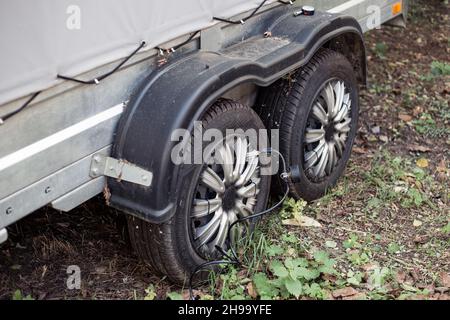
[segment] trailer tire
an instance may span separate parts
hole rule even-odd
[[[159,275],[166,275],[170,281],[181,286],[186,286],[190,276],[197,266],[212,258],[217,258],[212,252],[208,253],[206,248],[211,249],[208,243],[201,246],[201,251],[197,247],[206,236],[195,239],[194,234],[203,234],[197,229],[206,226],[214,204],[212,200],[208,198],[207,216],[202,216],[197,220],[206,219],[203,225],[195,226],[194,216],[201,210],[198,198],[204,199],[200,194],[212,195],[208,187],[204,187],[200,181],[204,175],[205,165],[183,164],[180,171],[181,183],[180,194],[175,214],[169,221],[159,224],[150,223],[128,214],[128,225],[131,243],[139,257],[149,263],[153,272]],[[238,103],[228,100],[218,100],[206,113],[202,120],[203,130],[210,129],[217,129],[224,133],[226,129],[264,129],[264,125],[258,115],[250,108]],[[256,172],[260,171],[259,166],[248,183],[255,185],[255,193],[250,204],[250,198],[236,198],[227,190],[240,190],[235,181],[231,177],[228,184],[224,173],[223,180],[227,192],[221,193],[216,193],[215,197],[220,199],[221,203],[222,214],[228,215],[226,219],[231,219],[234,208],[230,203],[241,201],[253,209],[254,213],[262,211],[266,207],[270,186],[270,176],[257,175],[260,182],[256,182]],[[209,272],[202,272],[194,279],[196,283],[207,276]],[[218,228],[216,237],[209,235],[215,242],[222,229]],[[199,188],[206,188],[206,191],[199,192]],[[218,215],[219,209],[212,212]],[[225,200],[225,193],[230,200]],[[241,181],[241,186],[247,185]],[[237,158],[237,151],[233,155]],[[243,169],[238,171],[247,172]]]
[[[257,104],[257,110],[268,128],[275,128],[280,130],[280,151],[284,156],[288,166],[298,165],[300,170],[300,182],[290,185],[291,196],[309,201],[315,200],[323,196],[330,188],[334,186],[344,171],[350,156],[353,143],[357,131],[359,108],[358,85],[352,65],[342,54],[328,49],[321,49],[306,65],[293,74],[274,83],[262,93]],[[321,108],[327,112],[324,121],[329,123],[325,126],[312,114],[317,102],[328,105],[323,96],[325,91],[332,92],[338,111],[346,112],[345,119],[341,119],[340,112],[338,118],[333,118],[334,109],[329,112],[328,108]],[[325,158],[319,149],[321,142],[327,149],[328,155],[325,167],[319,167],[320,159]],[[338,93],[336,90],[343,90],[344,99],[341,106],[337,106],[336,98]],[[281,190],[282,182],[278,179],[274,184],[274,189]],[[329,129],[338,127],[345,132]],[[336,87],[338,82],[345,87]],[[324,137],[315,142],[323,133]],[[311,163],[315,162],[316,166],[311,167]],[[334,133],[339,135],[335,140]],[[340,109],[348,107],[349,110]],[[313,133],[318,136],[313,138]]]

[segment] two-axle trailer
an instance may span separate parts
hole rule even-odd
[[[67,0],[57,2],[46,0],[31,2],[21,0],[0,3],[0,32],[2,44],[0,64],[0,243],[7,240],[7,227],[47,204],[60,211],[69,211],[102,192],[109,204],[127,214],[131,240],[138,254],[149,261],[155,271],[168,275],[173,282],[182,283],[196,265],[217,254],[217,246],[226,248],[230,242],[228,228],[236,219],[265,209],[271,185],[277,185],[270,176],[261,174],[258,153],[246,136],[237,135],[216,152],[232,162],[219,165],[176,163],[171,157],[176,142],[171,138],[175,130],[184,129],[192,133],[194,121],[203,120],[203,127],[224,132],[228,129],[278,129],[280,137],[279,149],[289,168],[298,167],[298,180],[289,182],[291,195],[309,200],[319,198],[340,176],[350,155],[358,117],[358,88],[366,82],[366,62],[363,32],[387,22],[402,25],[406,16],[407,0],[365,0],[267,1],[259,0],[207,1],[197,0],[171,1]]]

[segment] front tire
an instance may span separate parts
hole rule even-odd
[[[265,208],[269,194],[270,176],[260,175],[258,161],[254,156],[258,153],[250,153],[258,148],[243,136],[238,135],[230,139],[230,143],[236,143],[231,150],[225,142],[224,149],[219,149],[220,157],[231,159],[232,166],[189,164],[182,165],[180,175],[182,182],[175,215],[167,222],[160,224],[153,224],[131,216],[127,217],[131,242],[138,255],[149,263],[155,274],[165,275],[174,283],[185,286],[191,274],[199,264],[218,256],[216,245],[226,250],[232,240],[228,236],[228,228],[231,223],[242,216],[259,212]],[[202,119],[204,133],[208,129],[218,129],[225,137],[227,129],[257,130],[264,129],[264,125],[256,113],[250,108],[228,100],[220,100],[211,107]],[[243,233],[248,232],[249,229],[239,227],[235,229]],[[202,280],[208,273],[201,273],[197,281]],[[236,233],[230,232],[231,237],[235,237]]]

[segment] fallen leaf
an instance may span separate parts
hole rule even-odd
[[[368,151],[364,149],[359,147],[353,147],[353,152],[354,152],[358,154],[366,154],[367,152]]]
[[[412,116],[405,114],[399,114],[398,117],[401,120],[406,122],[410,122],[413,118]]]
[[[344,300],[366,300],[367,298],[366,294],[362,292],[358,293],[354,295],[341,298]]]
[[[308,227],[322,227],[322,226],[319,222],[312,218],[307,216],[303,216],[303,215],[295,219],[286,219],[282,221],[282,224],[285,225],[295,226]]]
[[[400,186],[396,186],[393,188],[394,192],[399,193],[406,193],[408,189],[406,187]]]
[[[423,223],[419,220],[415,219],[413,222],[413,226],[416,227],[420,227],[422,224]]]
[[[445,173],[447,171],[446,167],[446,163],[444,159],[442,159],[439,164],[437,168],[437,171],[443,173]]]
[[[415,236],[413,241],[414,241],[415,243],[424,244],[429,241],[429,237],[424,235],[422,236],[419,235]]]
[[[332,294],[334,298],[342,297],[346,297],[353,296],[359,293],[358,291],[351,287],[344,287],[346,288],[338,289],[333,291]]]
[[[398,271],[395,276],[396,281],[401,284],[405,282],[407,276],[405,272],[401,271]]]
[[[431,148],[424,146],[415,144],[411,144],[407,146],[408,150],[415,152],[428,152],[432,150]]]
[[[334,241],[329,240],[325,242],[325,245],[330,248],[336,248],[337,244],[335,241]]]
[[[423,158],[421,158],[416,161],[416,165],[421,168],[425,168],[428,167],[429,164],[427,159]]]
[[[257,294],[256,290],[255,290],[252,282],[249,282],[247,285],[247,291],[250,296],[255,299],[257,298]]]
[[[416,116],[422,113],[423,112],[423,108],[420,106],[416,106],[413,111],[414,116]]]
[[[448,273],[444,272],[440,272],[439,275],[439,279],[441,284],[446,287],[449,288],[450,288],[450,275]]]
[[[379,138],[380,141],[387,143],[389,140],[389,138],[385,135],[380,135]]]
[[[371,128],[371,131],[372,133],[377,135],[380,134],[381,130],[379,126],[375,126]]]
[[[374,262],[371,262],[367,263],[361,266],[364,271],[369,272],[367,271],[372,271],[379,267],[378,263]]]

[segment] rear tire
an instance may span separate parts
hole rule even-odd
[[[280,151],[284,156],[288,166],[298,165],[300,169],[300,182],[289,186],[292,196],[309,201],[315,200],[323,196],[330,188],[334,186],[344,171],[350,155],[358,124],[359,105],[358,86],[352,65],[342,54],[328,49],[321,49],[310,61],[310,62],[288,78],[279,80],[264,91],[257,104],[257,110],[268,128],[275,128],[280,130]],[[333,115],[335,111],[324,107],[326,115],[321,121],[313,113],[313,109],[317,103],[328,105],[323,93],[333,91],[334,107],[345,113],[343,121],[338,121],[342,115]],[[322,156],[320,146],[321,142],[325,145],[328,153],[327,159],[332,159],[331,164],[326,164],[324,169],[319,166]],[[322,134],[322,129],[327,137],[311,143],[306,143],[313,140],[312,133]],[[275,189],[281,190],[282,182],[274,181]],[[338,95],[341,95],[341,105],[337,107],[338,101]],[[312,167],[313,157],[317,158],[316,165]],[[340,132],[348,129],[346,133]],[[346,104],[351,105],[346,109]],[[334,134],[338,134],[336,140]]]
[[[210,248],[208,243],[199,246],[199,238],[202,242],[206,237],[197,237],[198,229],[206,225],[213,205],[208,201],[207,214],[197,220],[206,219],[199,222],[200,227],[195,227],[194,214],[202,208],[197,206],[200,197],[198,189],[205,169],[204,165],[186,164],[181,167],[180,178],[182,182],[181,193],[178,198],[176,213],[169,221],[159,224],[150,223],[132,216],[128,216],[128,226],[132,245],[139,256],[150,264],[151,268],[156,274],[165,275],[173,282],[185,287],[191,274],[199,264],[203,263],[211,258],[205,252]],[[213,105],[202,119],[203,129],[207,130],[213,128],[219,130],[225,135],[225,129],[264,129],[264,125],[258,116],[253,110],[238,103],[227,100],[220,100]],[[270,185],[270,176],[261,176],[258,183],[259,193],[255,192],[255,196],[253,209],[254,213],[262,211],[266,207]],[[234,210],[229,201],[237,201],[228,186],[224,175],[223,182],[227,187],[227,209],[223,214],[228,214]],[[207,273],[203,272],[195,281],[203,280]],[[225,208],[225,196],[220,208]],[[249,183],[256,183],[252,175]],[[220,229],[219,227],[214,234],[219,235]],[[215,242],[218,237],[211,236]],[[218,192],[216,197],[221,199]],[[217,208],[214,215],[218,212]]]

